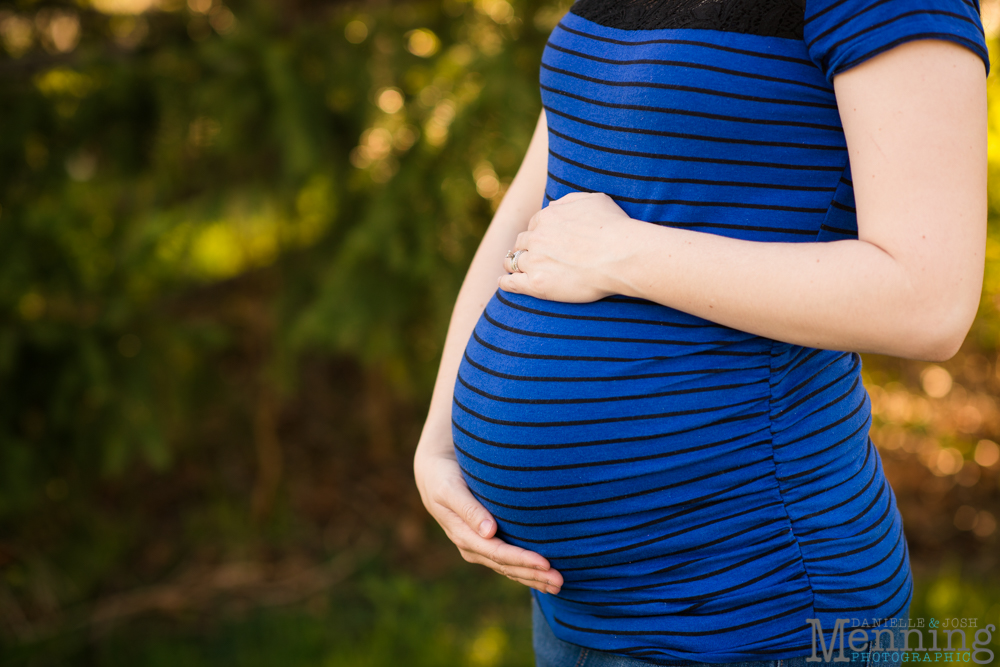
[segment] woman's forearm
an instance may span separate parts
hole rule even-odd
[[[759,243],[639,223],[630,227],[635,237],[626,242],[630,250],[613,273],[620,286],[613,291],[654,301],[736,329],[804,346],[886,354],[932,360],[948,358],[956,352],[975,314],[975,304],[963,297],[948,298],[941,295],[978,294],[981,274],[973,288],[960,282],[977,280],[962,273],[946,274],[951,284],[926,285],[912,279],[912,271],[879,247],[860,239],[825,243]],[[981,258],[969,258],[970,265],[982,266]]]
[[[530,218],[541,206],[544,194],[548,145],[544,111],[540,116],[523,162],[502,201],[474,256],[454,306],[428,415],[418,446],[418,454],[423,451],[452,454],[451,429],[451,408],[454,385],[465,346],[486,304],[497,288],[498,277],[505,274],[502,258],[513,245],[518,233],[525,229]]]

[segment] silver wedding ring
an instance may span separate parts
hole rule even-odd
[[[511,258],[511,262],[512,272],[521,272],[518,267],[517,263],[518,257],[523,253],[527,251],[522,249],[514,252]]]

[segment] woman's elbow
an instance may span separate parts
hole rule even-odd
[[[927,308],[911,329],[912,335],[909,342],[912,347],[906,357],[924,361],[943,362],[955,356],[966,339],[978,310],[978,292],[976,298],[952,299],[947,303]]]
[[[927,341],[911,354],[906,357],[922,361],[935,362],[943,362],[948,360],[956,355],[965,339],[965,335],[950,335]]]

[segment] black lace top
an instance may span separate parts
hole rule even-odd
[[[774,37],[802,39],[806,0],[577,0],[570,11],[588,20],[608,27],[631,30],[672,29],[706,29]]]

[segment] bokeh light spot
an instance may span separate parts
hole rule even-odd
[[[477,11],[488,16],[495,22],[502,25],[509,23],[514,19],[514,10],[511,4],[505,0],[477,0],[476,5]]]
[[[410,52],[417,56],[426,58],[435,54],[440,49],[440,43],[438,37],[431,31],[423,28],[410,31],[406,34],[407,48]]]
[[[155,0],[91,0],[90,5],[97,11],[105,14],[120,15],[133,15],[140,14],[157,7],[160,3]]]
[[[932,398],[941,398],[947,395],[951,391],[953,382],[950,373],[942,367],[933,365],[926,368],[921,374],[921,380],[922,386],[926,394]]]
[[[492,667],[500,662],[507,643],[506,633],[500,628],[496,626],[490,626],[481,631],[472,644],[469,656],[469,662],[473,665],[480,667]]]
[[[490,162],[482,161],[476,168],[473,173],[477,191],[480,196],[486,199],[491,199],[499,193],[500,187],[500,182]]]
[[[961,452],[954,448],[949,447],[943,449],[938,452],[933,468],[933,472],[941,476],[954,474],[961,470],[964,464],[963,458]]]
[[[73,50],[79,42],[80,36],[80,21],[78,15],[72,12],[56,11],[41,11],[36,17],[36,25],[43,37],[43,45],[52,53],[67,53]]]
[[[18,15],[8,15],[0,20],[0,38],[3,42],[4,47],[8,54],[14,58],[19,58],[31,48],[34,40],[34,36],[31,21]]]
[[[349,21],[345,27],[345,37],[349,43],[360,44],[368,37],[369,31],[367,26],[362,20],[355,20]]]
[[[222,6],[218,6],[211,9],[209,13],[209,23],[214,30],[221,35],[231,34],[236,26],[236,21],[235,16],[229,8]]]
[[[193,12],[201,14],[208,14],[212,7],[213,0],[187,0],[188,8]]]
[[[991,440],[983,439],[978,442],[975,451],[974,457],[976,462],[981,466],[986,467],[990,467],[996,464],[1000,458],[1000,446]]]
[[[393,114],[399,111],[404,106],[404,100],[400,90],[393,87],[388,87],[380,90],[377,96],[377,105],[382,111],[388,114]]]
[[[996,529],[996,520],[993,514],[985,510],[981,510],[976,516],[975,525],[972,530],[977,537],[984,538],[988,537],[994,533]]]

